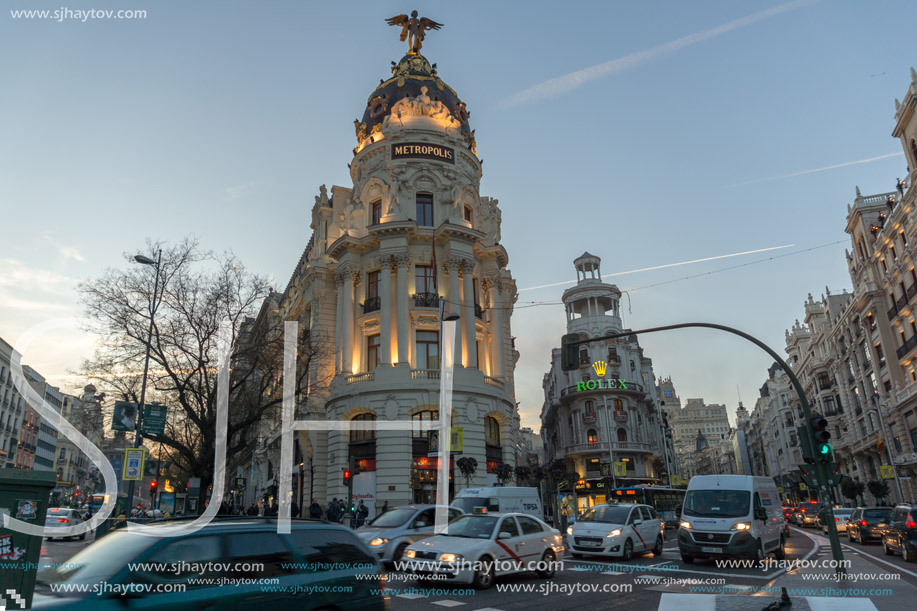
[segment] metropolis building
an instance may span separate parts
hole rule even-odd
[[[561,349],[553,349],[550,371],[543,378],[545,399],[541,415],[546,464],[562,459],[569,470],[578,472],[579,480],[574,490],[579,511],[606,500],[607,483],[614,462],[624,466],[614,483],[619,486],[638,484],[667,484],[660,470],[664,464],[674,472],[675,463],[670,436],[657,392],[651,359],[644,355],[636,337],[632,336],[581,345],[579,370],[564,372],[561,367]],[[578,283],[564,292],[562,299],[566,313],[567,333],[586,339],[624,331],[620,310],[621,291],[615,286],[601,281],[600,258],[587,252],[574,261]]]
[[[312,237],[284,292],[279,296],[276,315],[283,320],[296,320],[317,349],[308,371],[308,394],[297,402],[297,420],[359,422],[364,428],[356,430],[309,430],[299,433],[294,478],[294,499],[305,507],[314,499],[324,506],[333,498],[347,498],[343,469],[356,467],[352,494],[370,507],[370,518],[386,500],[391,507],[412,502],[434,502],[437,483],[437,459],[428,446],[427,430],[439,419],[441,339],[440,299],[445,299],[445,315],[459,315],[457,323],[452,425],[462,438],[450,461],[450,495],[467,486],[484,486],[496,481],[492,470],[501,463],[514,467],[519,424],[512,377],[517,357],[509,327],[516,292],[505,249],[500,243],[501,215],[497,200],[479,195],[482,169],[466,105],[424,56],[413,51],[391,66],[391,74],[369,94],[361,120],[355,121],[356,145],[350,167],[351,186],[321,187],[312,210]],[[280,421],[262,424],[260,443],[251,460],[251,482],[267,500],[276,491]],[[475,458],[478,468],[470,475],[460,473],[455,462],[465,456]],[[366,422],[402,423],[405,429],[366,426]],[[231,477],[248,476],[248,468],[239,465]]]

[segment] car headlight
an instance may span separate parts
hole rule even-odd
[[[461,555],[450,553],[444,553],[439,555],[439,561],[446,562],[455,562],[461,559],[462,557]]]
[[[686,529],[691,529],[692,527],[690,523],[690,522],[685,521],[681,521],[680,523],[680,527]]]
[[[388,543],[389,539],[383,538],[373,538],[369,543],[370,546],[376,547],[384,545]]]
[[[567,532],[568,535],[572,535],[573,534],[573,530],[571,525],[570,527],[568,527],[566,532]]]
[[[411,559],[415,558],[416,554],[415,550],[414,550],[409,549],[404,552],[404,556],[407,558]]]
[[[608,537],[615,537],[620,535],[621,534],[621,530],[620,529],[616,529],[611,531],[605,536]]]
[[[732,530],[736,530],[740,531],[749,530],[750,528],[750,523],[742,522],[738,522],[740,523],[737,523],[732,526]]]

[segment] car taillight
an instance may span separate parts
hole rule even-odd
[[[906,528],[910,529],[914,529],[917,528],[917,523],[913,520],[908,520],[906,523]]]
[[[833,518],[835,519],[835,522],[839,522],[839,518],[835,518],[837,517]]]
[[[867,525],[867,521],[864,519],[863,519],[859,521],[860,526],[866,527]]]
[[[59,518],[57,521],[60,523],[68,523],[69,521],[68,519],[64,518]]]

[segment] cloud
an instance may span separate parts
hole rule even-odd
[[[80,253],[77,248],[74,247],[58,246],[58,251],[62,257],[64,261],[65,261],[71,258],[81,262],[85,262],[84,257]]]
[[[16,259],[0,259],[0,289],[11,289],[17,292],[37,292],[58,295],[72,295],[76,279],[50,271],[29,267]]]
[[[591,81],[630,69],[695,44],[734,30],[816,2],[818,0],[796,0],[727,23],[714,28],[694,33],[649,49],[637,52],[600,64],[545,81],[517,93],[504,100],[503,106],[512,107],[557,96],[577,88]]]
[[[839,168],[853,165],[869,163],[875,161],[903,155],[903,152],[897,152],[859,160],[845,162],[828,166],[812,169],[795,172],[777,176],[764,178],[754,179],[726,185],[728,187],[775,180],[820,172]]]
[[[253,191],[255,183],[253,182],[248,182],[243,184],[234,186],[227,187],[224,191],[225,194],[228,199],[238,199],[246,196]]]

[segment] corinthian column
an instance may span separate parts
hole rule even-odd
[[[407,275],[407,270],[409,263],[409,258],[405,255],[397,255],[394,260],[397,267],[396,276],[397,344],[397,362],[409,364],[409,329],[410,325],[408,304],[409,294]]]
[[[344,295],[343,290],[344,278],[343,273],[339,272],[335,275],[335,279],[337,290],[335,328],[336,359],[335,364],[335,374],[342,372],[342,353],[343,339],[342,335],[343,323],[343,307]]]
[[[449,276],[449,290],[447,298],[448,303],[446,309],[453,315],[460,316],[460,312],[461,298],[459,288],[459,278],[458,274],[461,263],[461,259],[450,257],[443,265],[447,267]],[[463,365],[462,352],[463,335],[460,331],[455,338],[455,350],[456,354],[455,365]]]
[[[491,318],[493,322],[493,327],[492,331],[493,335],[494,367],[494,377],[504,379],[506,374],[506,358],[505,335],[503,323],[502,298],[501,291],[502,287],[502,283],[498,277],[487,280],[490,286],[489,292],[490,300]]]
[[[343,303],[342,332],[341,336],[342,348],[342,372],[352,373],[353,346],[354,336],[354,289],[355,279],[357,272],[352,269],[344,269],[343,289],[344,297]]]
[[[462,268],[464,299],[462,309],[462,322],[464,331],[466,355],[465,364],[465,368],[477,368],[476,344],[474,302],[473,275],[473,261],[463,261]]]
[[[392,314],[391,291],[391,271],[392,257],[388,255],[379,257],[380,267],[380,275],[379,294],[381,298],[380,333],[380,351],[379,358],[380,364],[391,365],[392,341]]]

